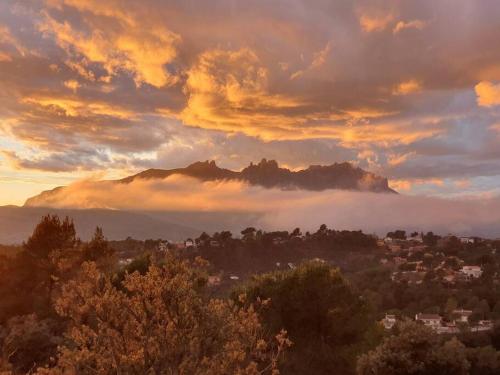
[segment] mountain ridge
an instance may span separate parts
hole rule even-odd
[[[381,193],[398,193],[389,187],[387,179],[370,172],[366,171],[347,162],[330,164],[326,166],[318,165],[312,165],[305,169],[294,171],[279,166],[275,160],[262,159],[258,164],[252,163],[240,171],[235,171],[219,167],[213,160],[195,162],[184,168],[168,169],[148,169],[134,175],[110,182],[127,184],[139,179],[164,179],[173,175],[182,175],[192,177],[201,181],[230,180],[242,181],[251,185],[263,187],[267,189],[274,188],[285,190],[299,190],[320,191],[330,189],[335,189]],[[52,199],[60,192],[64,190],[65,186],[60,186],[50,190],[44,191],[39,194],[27,199],[24,205],[25,207],[40,206],[40,202]]]
[[[326,166],[320,165],[312,165],[305,169],[294,171],[280,167],[275,160],[262,159],[258,164],[252,163],[240,171],[235,171],[218,167],[215,161],[196,162],[186,167],[167,170],[163,169],[149,169],[116,181],[123,183],[129,183],[137,179],[154,179],[165,178],[175,174],[179,174],[197,178],[203,181],[218,180],[238,180],[267,188],[298,189],[318,191],[330,189],[356,190],[377,192],[398,193],[389,187],[387,179],[370,172],[366,171],[347,162],[330,164]]]

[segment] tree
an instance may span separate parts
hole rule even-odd
[[[68,217],[62,221],[56,216],[48,215],[43,217],[29,238],[23,245],[22,250],[13,258],[4,262],[0,260],[0,301],[0,322],[4,322],[14,315],[21,315],[36,312],[39,316],[43,317],[52,312],[51,304],[53,297],[53,293],[57,283],[68,274],[67,267],[79,257],[77,245],[79,244],[73,223]]]
[[[109,245],[108,241],[105,238],[101,227],[96,227],[93,238],[83,247],[82,261],[91,261],[96,262],[102,259],[106,259],[113,255],[114,251]]]
[[[257,230],[253,227],[249,227],[241,231],[242,237],[243,235],[243,240],[247,241],[250,240],[254,239],[256,231]]]
[[[48,319],[39,320],[33,313],[29,315],[17,316],[9,320],[4,329],[0,334],[0,363],[8,364],[11,369],[15,372],[24,374],[29,373],[36,368],[50,363],[50,358],[56,354],[57,347],[62,341],[60,326],[58,322]],[[0,374],[2,369],[0,365]]]
[[[398,324],[395,328],[396,333],[386,338],[377,348],[358,358],[357,369],[358,375],[397,375],[401,374],[428,375],[451,375],[468,374],[470,364],[466,357],[465,346],[454,338],[442,344],[440,337],[427,327],[411,321]]]
[[[387,237],[394,239],[398,239],[405,240],[406,238],[406,231],[402,230],[397,230],[393,232],[388,232],[386,236]]]
[[[84,263],[79,277],[65,285],[61,296],[56,303],[57,312],[70,321],[67,336],[71,343],[61,349],[55,368],[38,370],[40,374],[165,374],[258,374],[277,370],[278,357],[289,343],[283,332],[277,335],[275,341],[266,340],[254,306],[239,308],[231,301],[205,299],[203,294],[204,274],[198,267],[201,263],[196,261],[196,267],[169,254],[163,267],[151,266],[145,276],[135,272],[126,276],[121,289],[114,287],[109,277],[99,271],[94,263]]]
[[[348,374],[353,372],[355,357],[366,347],[365,335],[374,325],[367,317],[367,304],[353,290],[337,269],[318,262],[309,262],[301,265],[294,270],[269,273],[255,277],[248,285],[232,294],[235,299],[241,293],[246,293],[249,302],[270,299],[269,307],[261,312],[264,324],[272,332],[277,333],[282,327],[286,330],[294,344],[287,355],[283,370],[288,374],[326,374],[337,373]]]
[[[494,375],[500,373],[500,352],[496,351],[493,347],[489,346],[477,348],[467,348],[467,358],[471,364],[470,375]]]
[[[206,232],[202,232],[200,236],[194,240],[197,246],[204,246],[209,242],[211,238]]]
[[[75,228],[73,221],[67,217],[61,222],[60,218],[56,215],[49,215],[42,217],[40,222],[35,228],[32,234],[24,245],[25,251],[36,258],[47,259],[54,250],[56,250],[74,247],[77,241]]]
[[[447,300],[444,310],[445,310],[445,313],[448,318],[452,318],[453,312],[455,310],[458,308],[458,304],[457,300],[453,297],[449,297]]]
[[[434,235],[434,233],[432,232],[427,232],[423,237],[423,243],[428,246],[435,246],[440,237],[441,236]]]

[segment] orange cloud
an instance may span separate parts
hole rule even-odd
[[[273,139],[272,133],[287,133],[294,129],[298,121],[283,114],[284,110],[297,108],[302,104],[299,100],[281,95],[268,93],[268,71],[260,62],[256,54],[251,49],[241,49],[236,51],[213,50],[203,53],[196,64],[187,72],[188,77],[186,82],[185,91],[188,97],[187,105],[180,115],[183,122],[189,125],[232,132],[241,131],[247,134]]]
[[[12,61],[12,57],[8,54],[6,52],[0,51],[0,62],[7,62]]]
[[[409,152],[411,153],[399,154],[389,154],[388,157],[388,164],[391,166],[395,166],[403,163],[407,161],[406,160],[412,156],[413,156],[417,153],[413,152]]]
[[[408,123],[393,123],[389,122],[369,123],[368,119],[382,118],[393,113],[373,108],[362,108],[340,111],[324,110],[320,111],[302,110],[312,104],[295,97],[270,92],[269,81],[269,72],[261,63],[255,52],[249,49],[241,49],[236,51],[213,50],[203,53],[196,64],[188,71],[185,92],[188,97],[187,107],[179,114],[180,119],[187,125],[230,132],[240,132],[266,140],[274,140],[278,139],[295,140],[318,138],[339,139],[343,145],[354,146],[357,142],[406,143],[437,133],[436,128],[418,130],[408,127]]]
[[[109,116],[123,119],[127,119],[135,117],[134,112],[120,107],[111,105],[104,102],[90,101],[74,98],[69,98],[54,96],[29,96],[22,99],[22,103],[38,106],[55,113],[59,113],[69,117],[88,117],[96,115]]]
[[[437,178],[427,178],[425,179],[395,179],[390,181],[390,187],[400,192],[405,191],[409,191],[415,186],[428,185],[432,185],[441,187],[444,186],[445,182],[443,179]]]
[[[475,90],[477,98],[477,103],[479,106],[490,107],[500,105],[500,84],[495,84],[491,82],[487,81],[482,81],[475,86]]]
[[[394,20],[394,15],[390,13],[385,15],[377,14],[372,15],[370,14],[362,14],[359,19],[360,25],[363,31],[368,33],[373,32],[379,32],[385,30],[390,23]]]
[[[415,79],[410,79],[410,80],[402,82],[396,86],[393,90],[393,95],[407,95],[419,92],[422,90],[422,86],[420,82]]]
[[[302,77],[306,72],[314,70],[319,68],[325,64],[330,53],[332,48],[332,41],[328,41],[324,48],[318,51],[313,54],[313,58],[311,64],[307,68],[296,71],[290,75],[290,80],[293,80]]]
[[[104,12],[105,16],[114,17],[113,22],[101,24],[93,23],[91,18],[86,18],[87,25],[90,31],[86,32],[78,30],[68,22],[59,22],[47,15],[45,22],[40,25],[40,29],[47,35],[51,35],[61,47],[67,50],[70,55],[74,50],[90,63],[98,63],[102,65],[109,75],[116,75],[120,71],[127,71],[133,74],[136,85],[147,83],[156,87],[174,84],[178,81],[178,77],[169,73],[165,68],[165,64],[172,62],[177,57],[177,46],[180,41],[180,36],[172,32],[162,25],[152,25],[144,23],[135,23],[128,18],[123,18],[121,13],[111,12]],[[79,2],[71,2],[71,5],[83,5]],[[78,64],[78,59],[72,58],[73,63]]]
[[[64,86],[70,89],[74,92],[76,92],[79,87],[81,87],[80,83],[78,81],[74,80],[68,80],[64,82]]]
[[[414,20],[406,22],[402,21],[399,21],[396,25],[393,30],[393,33],[396,34],[402,31],[407,29],[411,29],[422,30],[426,25],[427,24],[423,21],[419,20]]]

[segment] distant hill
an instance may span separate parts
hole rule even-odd
[[[257,164],[251,164],[239,172],[218,167],[214,161],[197,162],[187,167],[167,170],[159,169],[149,169],[132,176],[127,177],[117,181],[123,183],[129,183],[137,179],[162,179],[175,174],[183,175],[197,178],[203,181],[220,180],[238,180],[267,188],[296,189],[319,191],[329,189],[340,189],[362,191],[396,193],[393,189],[389,188],[387,179],[366,171],[347,162],[331,164],[327,166],[313,165],[304,170],[292,171],[286,168],[281,168],[276,161],[263,159]]]
[[[31,207],[2,206],[0,210],[0,244],[11,244],[20,243],[27,239],[42,216],[49,214],[56,214],[62,217],[68,216],[74,219],[78,234],[82,239],[87,240],[92,236],[96,226],[101,226],[109,239],[123,239],[129,236],[140,239],[151,238],[160,238],[178,240],[200,233],[197,229],[182,225],[173,223],[158,216],[153,217],[143,213],[111,210],[93,209],[89,210],[59,209]]]
[[[83,241],[91,238],[96,226],[101,226],[106,237],[111,240],[119,240],[130,237],[141,240],[159,238],[178,241],[197,236],[203,231],[212,232],[224,230],[231,230],[238,232],[242,229],[256,224],[260,215],[234,212],[136,212],[101,209],[58,209],[37,207],[0,206],[0,244],[19,244],[26,240],[32,233],[33,229],[43,216],[49,214],[56,214],[62,217],[69,216],[74,220],[78,235]]]

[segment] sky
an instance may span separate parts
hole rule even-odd
[[[500,196],[500,3],[496,0],[424,0],[390,1],[255,0],[173,1],[147,0],[1,0],[0,5],[0,204],[22,204],[25,199],[44,190],[90,177],[111,178],[122,177],[147,168],[176,168],[200,160],[216,160],[221,167],[239,169],[262,158],[275,159],[292,170],[318,164],[347,161],[388,178],[392,187],[404,195],[488,199]]]

